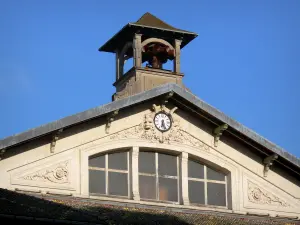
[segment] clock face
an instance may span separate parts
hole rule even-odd
[[[163,112],[160,112],[156,114],[154,118],[154,123],[157,129],[161,131],[162,132],[168,131],[171,127],[172,123],[171,125],[171,120],[170,116]]]

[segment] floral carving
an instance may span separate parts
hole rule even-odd
[[[209,151],[210,147],[192,135],[185,131],[180,127],[180,123],[179,119],[174,119],[172,128],[168,132],[162,133],[156,129],[153,123],[154,114],[145,114],[143,122],[138,125],[111,135],[110,139],[124,139],[133,138],[144,139],[153,142],[167,143],[169,144],[174,143],[178,143],[193,146],[201,149],[202,150]]]
[[[160,140],[160,136],[156,129],[154,128],[153,124],[153,120],[152,118],[150,123],[150,120],[149,115],[145,115],[144,122],[138,125],[125,130],[124,130],[112,135],[110,138],[111,139],[119,139],[138,138],[145,139],[150,141],[155,142]]]
[[[287,207],[290,205],[276,196],[260,188],[250,181],[248,179],[248,197],[249,201],[257,204],[268,205],[278,206]]]
[[[165,139],[169,144],[173,142],[177,142],[183,144],[193,146],[199,148],[203,150],[208,151],[210,150],[210,147],[203,142],[198,139],[192,135],[180,128],[180,121],[177,119],[175,119],[173,125],[172,129],[166,135]]]
[[[49,182],[58,183],[68,183],[69,179],[69,172],[68,167],[69,161],[64,161],[66,162],[61,163],[53,168],[46,169],[40,170],[31,174],[21,177],[21,179],[35,181]]]

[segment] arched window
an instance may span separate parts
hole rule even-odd
[[[199,162],[189,159],[188,162],[188,179],[189,201],[192,203],[204,205],[222,206],[225,207],[227,206],[227,176],[222,172],[213,169]]]
[[[89,190],[90,194],[97,195],[102,195],[119,196],[130,197],[130,191],[129,184],[130,186],[129,178],[130,180],[129,173],[129,152],[118,152],[114,153],[96,156],[89,158]]]
[[[179,173],[178,168],[178,156],[169,155],[155,152],[139,152],[139,190],[141,199],[145,199],[161,201],[165,201],[178,202],[179,196],[178,190],[179,185],[178,176]]]
[[[98,195],[124,197],[135,200],[167,202],[174,204],[186,204],[227,208],[231,208],[230,173],[226,170],[217,166],[212,166],[213,163],[200,160],[194,155],[190,155],[186,153],[176,153],[179,155],[173,155],[168,152],[172,151],[153,151],[149,148],[142,148],[134,147],[129,151],[117,151],[99,155],[100,154],[89,156],[89,194],[92,196]]]

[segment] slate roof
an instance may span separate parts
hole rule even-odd
[[[172,98],[178,103],[190,106],[187,110],[192,108],[202,114],[205,114],[206,118],[208,118],[215,124],[228,124],[228,128],[225,132],[230,133],[242,139],[256,149],[261,151],[266,155],[277,153],[279,157],[276,161],[287,167],[291,168],[299,174],[300,172],[300,159],[298,158],[251,130],[200,99],[187,90],[173,83],[169,83],[135,95],[97,107],[88,110],[41,126],[0,140],[0,149],[7,148],[26,142],[35,138],[49,134],[63,128],[65,128],[99,117],[103,116],[116,110],[121,110],[160,96],[173,92],[174,94]]]
[[[162,38],[171,43],[176,39],[182,39],[181,48],[182,48],[186,45],[196,37],[198,36],[196,33],[176,28],[170,25],[151,14],[151,13],[147,12],[139,19],[135,22],[131,22],[126,25],[117,33],[101,47],[100,46],[99,51],[110,52],[114,53],[116,49],[122,49],[127,42],[132,40],[135,33],[139,33],[143,34],[146,38],[148,36]]]
[[[164,30],[168,30],[176,32],[190,33],[194,33],[189,31],[179,29],[172,26],[163,21],[155,16],[148,12],[141,17],[141,18],[136,21],[138,22],[131,23],[129,24],[140,26],[145,26],[149,27],[162,29]]]
[[[179,224],[183,225],[188,224],[194,224],[227,225],[231,224],[248,225],[293,225],[300,224],[297,220],[281,218],[261,217],[257,216],[243,215],[194,210],[190,210],[161,207],[154,207],[137,204],[130,204],[87,199],[83,199],[72,197],[61,197],[46,195],[29,195],[22,193],[0,189],[0,220],[2,224],[8,224],[13,221],[21,224],[41,224],[54,224],[58,223],[63,224],[135,224],[170,224],[174,225]]]

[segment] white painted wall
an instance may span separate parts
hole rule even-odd
[[[75,196],[82,197],[89,197],[88,188],[88,157],[99,152],[113,151],[117,148],[134,148],[136,152],[141,146],[170,151],[178,155],[191,156],[210,162],[230,171],[232,196],[232,209],[228,210],[213,208],[204,208],[208,210],[215,210],[242,213],[250,212],[257,213],[267,213],[271,216],[281,215],[292,216],[300,216],[300,181],[294,181],[270,170],[267,177],[263,177],[263,166],[260,159],[243,145],[234,140],[220,141],[218,147],[214,147],[214,139],[210,131],[199,119],[191,117],[187,112],[177,110],[173,116],[175,121],[171,130],[164,134],[164,142],[159,141],[161,134],[155,130],[147,131],[148,136],[143,136],[144,128],[144,114],[153,114],[150,103],[120,111],[114,122],[112,123],[109,134],[105,134],[105,118],[97,119],[64,131],[56,144],[54,153],[50,153],[50,136],[7,150],[7,158],[0,161],[0,187],[10,189],[35,190],[44,193],[71,193]],[[133,191],[133,200],[116,199],[120,201],[138,201],[138,191],[136,187]],[[185,205],[178,205],[174,207],[194,208],[203,209],[198,207],[188,205],[188,201],[184,199]],[[186,199],[187,187],[182,187]],[[158,205],[163,203],[157,203],[143,202],[147,204]],[[132,168],[136,171],[137,166],[133,161]],[[138,182],[135,177],[133,187]],[[183,168],[182,174],[186,174]]]

